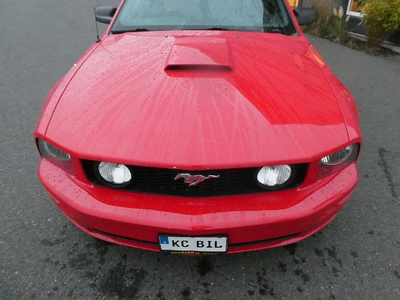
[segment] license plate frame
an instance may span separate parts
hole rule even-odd
[[[212,236],[183,236],[164,234],[160,234],[158,237],[158,241],[161,252],[167,252],[175,254],[208,254],[213,255],[226,253],[228,249],[228,236],[224,235]]]

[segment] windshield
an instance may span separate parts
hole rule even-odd
[[[167,30],[232,30],[265,32],[280,33],[288,35],[296,34],[296,30],[288,13],[287,8],[283,0],[126,0],[112,28],[111,32],[116,34],[128,31]]]

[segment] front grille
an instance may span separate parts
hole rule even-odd
[[[205,197],[229,195],[247,194],[268,192],[272,190],[276,191],[278,189],[273,189],[269,190],[262,187],[257,183],[256,176],[260,168],[223,169],[217,170],[204,170],[194,171],[133,166],[128,166],[133,174],[133,179],[132,184],[117,189],[127,190],[134,192],[176,196],[189,197]],[[294,176],[286,185],[282,186],[279,190],[295,188],[299,186],[303,182],[306,175],[308,164],[299,164],[297,165],[292,165]],[[107,186],[107,184],[97,177],[95,170],[98,162],[85,160],[82,162],[85,173],[89,180],[96,185]],[[191,187],[188,183],[185,183],[183,178],[173,180],[177,175],[182,173],[189,173],[192,175],[201,175],[206,177],[210,175],[219,175],[219,178],[211,178]]]

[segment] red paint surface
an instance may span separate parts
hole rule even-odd
[[[284,245],[302,240],[319,230],[331,221],[349,198],[357,182],[357,170],[354,164],[332,176],[299,189],[255,195],[188,199],[180,197],[173,197],[139,194],[80,184],[75,177],[67,174],[47,161],[43,159],[39,169],[39,175],[50,196],[67,216],[83,230],[94,236],[108,241],[149,250],[158,251],[157,238],[159,234],[198,236],[207,235],[229,235],[229,253],[254,250]],[[251,243],[289,235],[299,233],[296,238],[270,243],[264,243],[235,247],[234,244]],[[100,231],[127,238],[111,238],[95,231]]]
[[[330,71],[308,56],[311,47],[304,37],[291,37],[258,33],[242,33],[228,32],[207,34],[202,32],[166,32],[161,33],[130,34],[107,37],[93,52],[82,65],[69,84],[57,105],[47,129],[46,138],[71,154],[84,158],[99,159],[131,164],[192,169],[256,166],[268,163],[305,162],[324,155],[348,143],[348,135],[340,106],[324,73]],[[208,65],[212,61],[216,65],[231,66],[232,70],[164,70],[169,63]],[[216,40],[225,51],[209,52]],[[57,99],[51,99],[52,109]],[[194,57],[189,56],[197,51],[198,55]],[[54,97],[60,95],[57,90]]]
[[[229,235],[229,245],[255,242],[298,233],[298,237],[281,241],[229,248],[229,253],[267,248],[299,241],[319,230],[332,220],[350,196],[358,177],[355,163],[340,171],[320,180],[316,180],[320,158],[355,142],[361,143],[358,115],[353,98],[340,81],[336,79],[317,52],[302,35],[291,37],[275,34],[240,32],[170,31],[106,35],[101,42],[93,46],[50,93],[34,136],[43,138],[72,155],[76,175],[69,174],[42,158],[39,170],[39,177],[52,198],[74,223],[89,234],[109,241],[150,250],[157,250],[157,237],[159,233],[190,235]],[[86,179],[79,161],[80,158],[147,166],[184,169],[188,170],[248,167],[288,163],[311,163],[305,182],[297,189],[253,195],[193,199],[132,193],[94,186]],[[100,231],[139,241],[111,238],[96,231]]]

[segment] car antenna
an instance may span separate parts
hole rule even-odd
[[[95,19],[96,29],[97,38],[96,43],[100,42],[101,40],[99,36],[98,26],[96,18],[96,8],[94,8]]]

